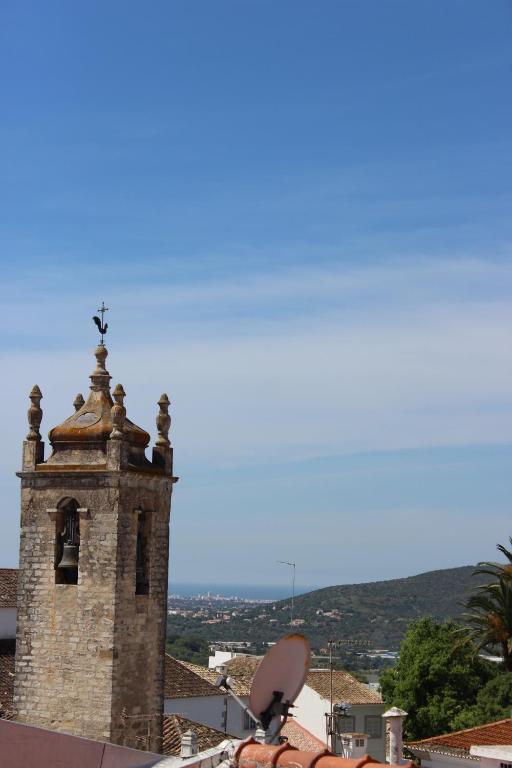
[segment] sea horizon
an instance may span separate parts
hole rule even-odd
[[[276,600],[291,598],[291,587],[280,585],[228,584],[230,583],[199,582],[195,583],[189,582],[169,582],[169,594],[173,594],[188,597],[210,593],[213,595],[221,595],[227,597],[237,597],[250,600]],[[295,595],[303,594],[317,588],[313,586],[301,586],[295,588]]]

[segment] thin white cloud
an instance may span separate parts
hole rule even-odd
[[[512,311],[510,302],[511,266],[505,262],[466,261],[431,264],[418,260],[384,267],[307,270],[172,287],[167,280],[160,285],[141,286],[129,299],[114,285],[105,297],[113,307],[108,364],[114,382],[121,381],[126,389],[128,416],[145,428],[153,428],[159,394],[166,390],[171,397],[177,473],[185,475],[178,489],[178,536],[191,536],[206,502],[215,519],[214,530],[234,516],[234,508],[244,507],[244,482],[236,488],[236,468],[251,468],[258,477],[258,497],[273,514],[273,487],[266,480],[263,465],[279,466],[296,460],[361,452],[442,446],[509,443],[512,433],[512,359],[508,353]],[[87,290],[57,292],[46,286],[19,305],[14,334],[27,334],[28,342],[10,340],[0,357],[4,377],[1,407],[0,484],[8,511],[2,555],[4,564],[16,563],[18,482],[14,474],[19,467],[22,440],[26,432],[27,393],[35,382],[43,388],[44,432],[71,414],[75,392],[86,392],[92,364],[93,326],[88,337],[91,291],[97,289],[85,273],[73,282]],[[298,521],[287,540],[299,550],[305,535],[311,543],[310,582],[330,577],[321,571],[326,546],[323,537],[315,543],[316,519],[332,515],[319,490],[315,512],[309,523],[297,515],[300,498],[293,498],[294,478],[279,498],[285,526],[292,512]],[[194,486],[194,467],[212,470],[230,468],[230,488],[213,494]],[[427,545],[424,563],[401,561],[396,571],[386,565],[386,573],[398,575],[430,566]],[[499,538],[502,510],[485,511],[492,542]],[[64,340],[34,341],[34,333],[43,324]],[[204,542],[195,548],[206,569],[211,558],[206,527]],[[233,321],[244,302],[254,308],[253,318],[242,323]],[[339,580],[366,578],[351,560]],[[347,512],[342,532],[360,535],[359,524]],[[426,536],[431,529],[418,518],[413,524]],[[212,315],[202,316],[204,304],[213,301]],[[391,528],[401,520],[398,512],[389,518]],[[288,303],[288,312],[281,312],[281,293]],[[176,553],[180,574],[188,570]],[[336,557],[337,546],[332,545],[329,557]],[[183,516],[185,509],[191,521],[188,528]],[[84,331],[76,331],[85,314]]]

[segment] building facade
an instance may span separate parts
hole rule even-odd
[[[348,705],[347,714],[340,725],[340,733],[356,734],[365,739],[369,754],[377,760],[384,761],[386,753],[385,740],[385,729],[382,716],[385,708],[379,693],[370,689],[347,672],[340,670],[332,670],[332,680],[330,669],[309,670],[305,685],[296,700],[293,712],[297,722],[335,751],[336,754],[344,754],[346,750],[343,739],[336,738],[334,744],[327,737],[326,716],[331,710],[331,692],[333,705],[343,703]]]
[[[105,366],[108,349],[101,343],[95,351],[96,364],[87,401],[79,394],[74,400],[75,413],[48,433],[53,451],[46,460],[40,432],[42,392],[35,386],[30,394],[31,406],[28,413],[30,431],[23,446],[21,478],[21,522],[14,707],[18,721],[135,748],[160,751],[162,731],[170,505],[173,482],[167,395],[160,397],[157,419],[158,436],[150,461],[144,453],[151,437],[127,418],[122,385],[110,391],[110,376]]]
[[[166,654],[165,697],[164,710],[166,715],[176,714],[239,738],[254,736],[256,728],[254,721],[226,691],[214,685],[218,676],[215,670],[175,659]],[[237,674],[235,669],[232,678],[233,690],[244,705],[248,706],[252,674]]]
[[[512,717],[482,725],[407,743],[405,748],[426,768],[464,768],[476,762],[481,764],[483,768],[512,768]]]

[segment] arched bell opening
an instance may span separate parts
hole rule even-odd
[[[78,584],[80,537],[80,518],[78,510],[78,503],[73,499],[65,499],[57,506],[55,540],[55,584]]]
[[[139,595],[148,595],[150,588],[150,546],[151,524],[151,512],[146,510],[138,509],[137,514],[136,556],[136,587],[135,592]]]

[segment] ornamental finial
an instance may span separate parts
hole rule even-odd
[[[123,403],[125,395],[125,392],[121,384],[117,384],[112,393],[115,403],[111,409],[111,413],[113,428],[110,437],[113,440],[120,440],[123,438],[124,426],[126,415],[126,409]]]
[[[98,311],[101,315],[101,319],[97,316],[93,316],[93,320],[97,327],[101,337],[100,340],[100,344],[103,345],[104,343],[104,336],[107,332],[108,328],[108,323],[104,323],[104,313],[109,310],[107,306],[106,308],[102,300],[102,304]]]
[[[35,385],[30,392],[29,397],[31,405],[28,411],[29,432],[26,439],[30,441],[41,441],[41,435],[39,429],[42,419],[43,412],[40,406],[40,402],[43,396],[39,387]]]
[[[83,397],[82,393],[78,393],[75,398],[73,402],[73,405],[75,409],[75,412],[78,412],[82,407],[85,403],[84,397]]]
[[[156,418],[156,423],[158,432],[158,436],[156,440],[156,445],[159,446],[170,447],[170,442],[168,436],[171,423],[171,418],[168,412],[170,404],[168,396],[164,392],[161,396],[158,402],[159,408],[159,412]]]

